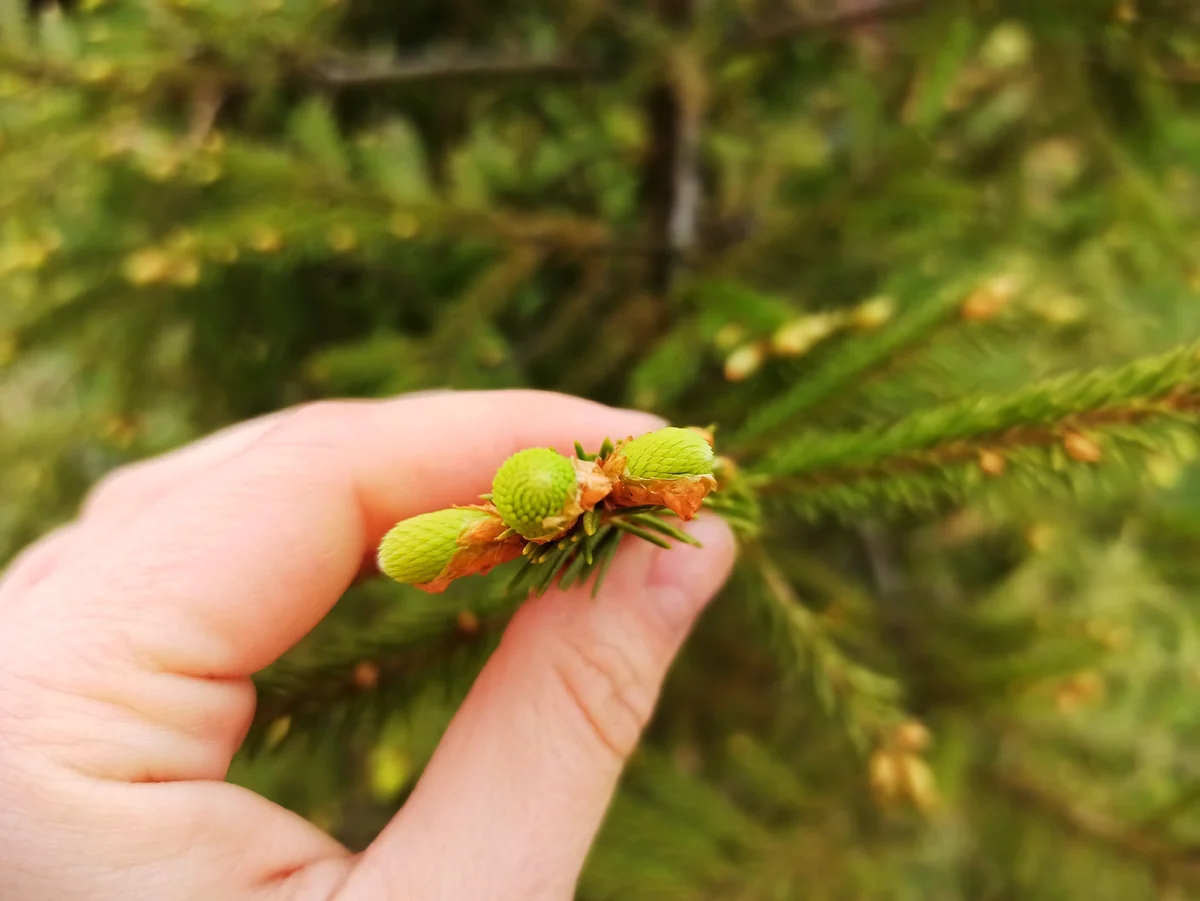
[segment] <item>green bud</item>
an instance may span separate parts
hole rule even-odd
[[[713,474],[714,461],[713,449],[703,435],[691,429],[668,427],[638,437],[622,446],[619,452],[625,456],[625,473],[634,479],[653,480],[668,480]]]
[[[469,529],[493,517],[485,511],[467,508],[452,508],[419,515],[399,522],[383,538],[377,556],[379,568],[385,575],[402,584],[419,585],[435,581],[447,568],[464,547],[460,540]]]
[[[537,540],[555,535],[569,524],[569,510],[578,508],[577,499],[578,492],[576,470],[571,460],[548,448],[532,448],[515,453],[497,470],[492,487],[492,500],[506,525],[526,539]]]

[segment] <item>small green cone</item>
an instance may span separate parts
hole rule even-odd
[[[399,522],[382,538],[377,557],[379,569],[390,578],[402,584],[417,585],[433,582],[444,573],[464,546],[460,540],[472,527],[494,517],[486,511],[468,508],[452,508],[419,515]]]
[[[495,475],[492,488],[492,500],[506,525],[528,540],[546,539],[561,532],[578,514],[578,489],[576,469],[571,460],[548,448],[531,448],[517,453],[504,462]]]
[[[714,460],[713,449],[703,435],[691,429],[668,427],[645,434],[623,445],[620,449],[626,460],[626,472],[631,478],[649,480],[672,479],[713,474]]]
[[[666,506],[686,522],[697,514],[706,496],[715,489],[714,458],[710,435],[698,429],[666,427],[620,444],[605,462],[603,468],[613,482],[613,489],[608,498],[609,504],[619,507],[642,506]]]

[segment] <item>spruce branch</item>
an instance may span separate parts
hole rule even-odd
[[[1200,410],[1200,352],[1190,346],[1153,358],[1136,360],[1116,369],[1071,374],[1039,382],[1011,396],[967,399],[913,415],[895,424],[841,433],[808,433],[782,446],[764,460],[758,471],[775,487],[799,490],[912,474],[971,461],[981,461],[981,468],[1003,468],[1004,455],[991,464],[985,454],[1005,455],[1024,448],[1064,444],[1069,455],[1085,462],[1094,452],[1078,435],[1096,429],[1118,429],[1156,419],[1192,419]]]
[[[891,362],[897,354],[923,340],[951,319],[969,293],[966,283],[956,281],[910,305],[889,326],[845,346],[840,353],[827,358],[821,366],[776,398],[758,407],[734,436],[733,443],[739,450],[758,448],[767,440],[811,410],[830,400],[856,381]]]
[[[1171,458],[1188,457],[1194,453],[1194,441],[1189,431],[1176,425],[1169,429],[1140,426],[1122,441],[1112,432],[1104,433],[1103,466],[1086,465],[1067,456],[1060,445],[1011,449],[1005,453],[1002,479],[984,470],[976,459],[954,465],[932,466],[920,471],[892,473],[870,477],[845,473],[846,481],[811,484],[757,481],[758,489],[793,511],[800,519],[815,521],[828,516],[852,524],[868,513],[886,516],[937,512],[949,504],[974,503],[1008,509],[1013,498],[1034,495],[1068,501],[1083,496],[1108,499],[1125,498],[1146,482],[1148,456],[1162,461],[1165,472],[1172,468]]]
[[[649,886],[655,887],[655,897],[671,898],[730,897],[730,888],[743,880],[748,869],[755,871],[761,847],[771,841],[772,830],[749,813],[718,783],[712,784],[699,774],[689,773],[654,751],[642,750],[629,764],[621,792],[616,798],[581,880],[581,897],[590,899],[635,897]]]
[[[1138,827],[1127,827],[1112,820],[1106,814],[1077,805],[1073,800],[1052,792],[1026,776],[1009,771],[991,770],[980,775],[981,782],[989,790],[1023,810],[1033,814],[1076,839],[1149,868],[1157,875],[1192,886],[1200,886],[1200,845],[1183,843],[1157,831]]]
[[[155,60],[153,78],[126,72],[107,59],[84,55],[70,59],[52,58],[43,53],[21,50],[13,46],[0,44],[0,71],[37,86],[65,89],[103,101],[108,105],[115,101],[141,102],[155,100],[175,94],[186,95],[215,86],[219,89],[231,91],[245,87],[231,67],[226,67],[217,53],[202,57],[200,53],[180,55],[176,49]]]
[[[378,224],[379,232],[386,232],[391,217],[402,219],[411,236],[420,235],[458,239],[469,237],[544,253],[555,251],[577,255],[645,255],[653,250],[612,238],[606,226],[596,220],[555,213],[526,212],[515,209],[472,209],[445,202],[400,203],[374,185],[342,175],[291,151],[245,139],[226,139],[218,156],[228,184],[254,184],[257,194],[268,192],[289,198],[294,206],[311,204],[324,211],[337,211],[341,216]],[[234,215],[211,216],[197,232],[198,249],[203,250],[207,238],[219,247],[228,243],[228,232],[246,228],[247,211],[236,210]],[[255,221],[278,231],[278,240],[285,245],[297,226],[290,217],[273,209],[260,214]],[[193,154],[200,153],[185,143],[180,149]]]
[[[463,342],[480,324],[492,321],[517,290],[531,278],[545,261],[545,254],[535,245],[518,244],[504,257],[483,271],[474,283],[442,315],[422,352],[434,366],[446,368],[445,361],[455,359],[456,352]]]
[[[253,677],[260,701],[242,753],[253,756],[283,740],[276,732],[283,723],[288,741],[306,737],[324,729],[330,717],[350,721],[369,720],[361,714],[378,714],[410,705],[418,695],[435,685],[449,696],[464,689],[487,658],[518,601],[507,594],[485,596],[468,612],[446,603],[444,598],[425,600],[418,594],[368,626],[343,632],[311,652],[289,655]]]
[[[892,678],[879,674],[850,658],[818,616],[803,604],[792,585],[761,545],[752,544],[745,547],[744,556],[759,578],[765,591],[760,595],[762,612],[772,633],[779,662],[789,676],[803,675],[810,683],[814,693],[825,712],[838,716],[854,744],[862,750],[905,716],[899,706],[900,687]]]
[[[424,513],[398,522],[382,539],[376,559],[382,572],[396,581],[438,594],[460,577],[487,573],[496,566],[523,556],[526,562],[509,587],[513,591],[544,593],[562,573],[565,588],[596,573],[595,594],[623,536],[630,535],[669,550],[670,539],[694,545],[695,540],[660,517],[669,512],[684,522],[691,520],[718,485],[712,435],[705,429],[666,427],[615,443],[606,438],[596,455],[589,453],[577,442],[573,458],[546,447],[526,448],[506,458],[494,475],[491,492],[480,497],[484,503]]]
[[[1200,784],[1200,763],[1185,749],[1171,746],[1169,726],[1150,725],[1133,735],[1119,725],[1101,726],[1095,723],[1087,724],[1064,718],[1059,714],[1020,715],[996,711],[990,713],[983,727],[994,740],[1014,744],[1023,749],[1035,750],[1082,767],[1089,773],[1111,778],[1148,769],[1159,769],[1176,774],[1184,786]],[[1148,815],[1147,820],[1152,822],[1165,811],[1166,807]]]

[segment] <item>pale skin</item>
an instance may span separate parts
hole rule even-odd
[[[597,446],[603,438],[640,434],[663,424],[651,417],[558,395],[512,392],[438,394],[369,402],[333,402],[301,407],[238,426],[174,453],[115,473],[97,486],[74,521],[20,554],[0,580],[0,896],[7,901],[442,901],[557,901],[570,898],[621,771],[654,708],[663,678],[701,610],[728,575],[734,554],[731,534],[719,520],[704,514],[689,526],[705,548],[660,549],[628,541],[595,602],[586,589],[552,593],[522,606],[454,719],[405,807],[365,851],[354,855],[307,821],[224,779],[254,713],[253,674],[277,658],[319,622],[370,561],[379,537],[400,518],[475,499],[505,456],[526,446]]]

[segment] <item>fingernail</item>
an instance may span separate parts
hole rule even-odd
[[[674,628],[686,628],[719,590],[729,576],[735,556],[735,542],[731,530],[718,516],[705,514],[690,523],[686,530],[703,546],[677,545],[671,549],[658,551],[649,569],[647,583],[652,601],[660,610],[662,616]]]

